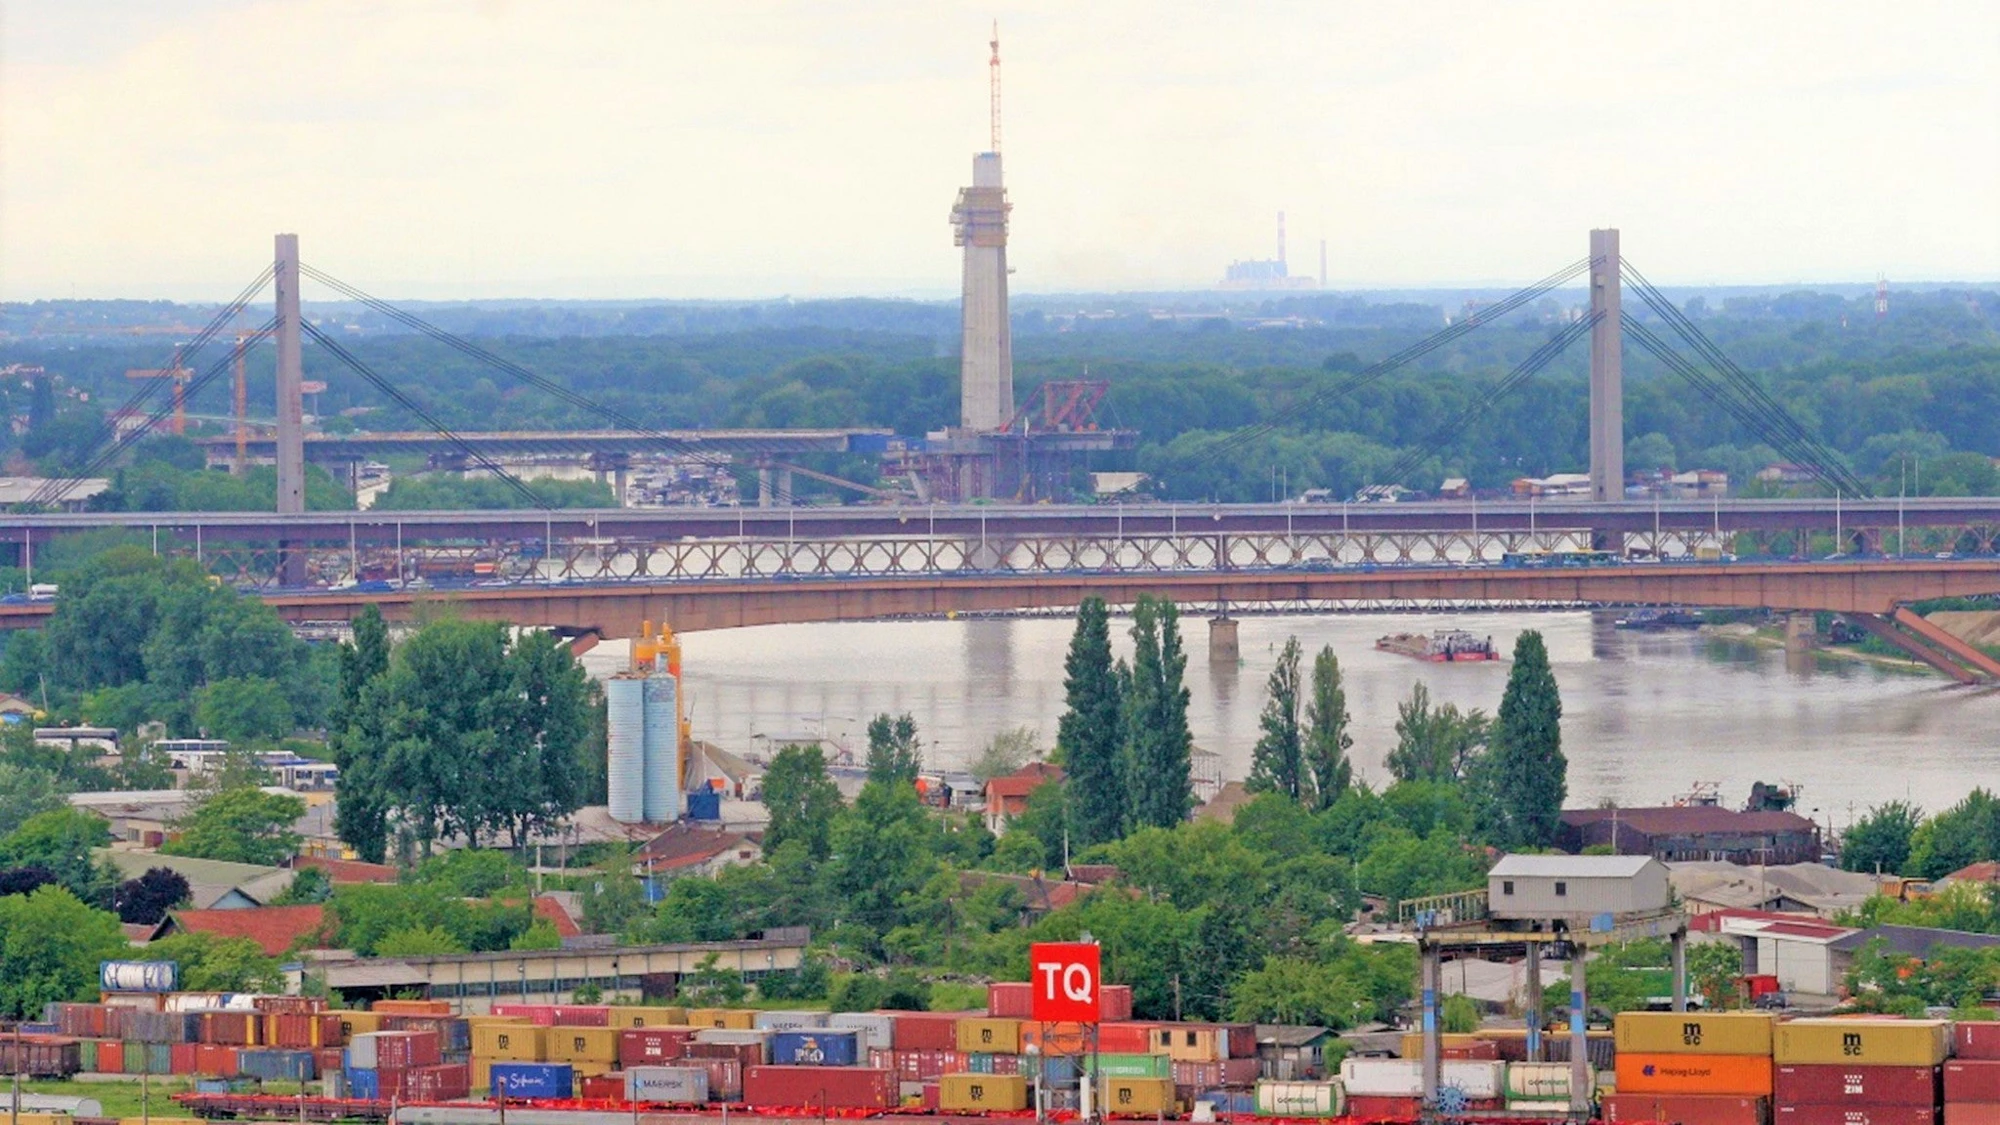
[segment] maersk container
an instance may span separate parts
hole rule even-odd
[[[662,824],[674,822],[680,817],[679,725],[677,702],[677,680],[663,670],[643,679],[644,764],[643,811],[646,823]]]
[[[646,1103],[706,1103],[709,1097],[709,1070],[704,1067],[637,1066],[626,1070],[626,1097],[628,1101]]]
[[[531,1099],[537,1098],[564,1099],[572,1097],[575,1088],[573,1068],[567,1064],[525,1063],[496,1063],[490,1067],[490,1089],[495,1097]]]
[[[642,823],[645,818],[645,728],[643,680],[629,677],[613,677],[605,683],[608,749],[607,780],[608,813],[613,820],[622,823]]]
[[[770,1039],[769,1054],[771,1062],[778,1065],[828,1066],[857,1066],[863,1054],[859,1041],[859,1033],[851,1031],[811,1030],[778,1032]]]
[[[1318,1117],[1339,1117],[1345,1113],[1345,1095],[1341,1083],[1333,1081],[1304,1082],[1300,1081],[1261,1081],[1255,1086],[1255,1112],[1257,1116],[1295,1118]]]

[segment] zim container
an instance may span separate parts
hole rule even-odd
[[[1344,1091],[1340,1083],[1332,1081],[1308,1082],[1264,1081],[1257,1083],[1255,1090],[1255,1112],[1258,1116],[1296,1118],[1342,1116],[1346,1109]]]
[[[1943,1062],[1949,1053],[1950,1040],[1949,1025],[1942,1020],[1834,1019],[1799,1019],[1776,1025],[1772,1053],[1778,1063],[1901,1066],[1935,1066]]]
[[[1029,1087],[1026,1078],[1017,1075],[973,1074],[943,1075],[939,1082],[939,1108],[945,1112],[1021,1111],[1029,1107]]]
[[[686,1027],[623,1028],[619,1033],[619,1062],[626,1067],[661,1064],[681,1059],[694,1030]]]
[[[1768,1102],[1765,1098],[1727,1095],[1667,1095],[1620,1093],[1607,1093],[1602,1097],[1603,1119],[1608,1125],[1625,1125],[1631,1123],[1675,1122],[1679,1125],[1768,1125]]]
[[[1943,1125],[2000,1125],[2000,1103],[1947,1102],[1943,1108]]]
[[[1616,1051],[1647,1054],[1768,1055],[1772,1053],[1774,1020],[1769,1014],[1753,1012],[1704,1013],[1676,1012],[1623,1012],[1614,1017],[1614,1032]]]
[[[1745,1096],[1769,1096],[1773,1088],[1773,1065],[1769,1056],[1749,1055],[1693,1055],[1621,1053],[1616,1060],[1616,1089],[1621,1093],[1688,1094],[1711,1094]]]
[[[1935,1105],[1862,1105],[1780,1104],[1774,1106],[1773,1125],[1937,1125],[1938,1110]]]
[[[1775,1069],[1773,1097],[1776,1104],[1901,1105],[1934,1105],[1939,1101],[1940,1073],[1937,1067],[1851,1066],[1796,1064],[1778,1064]]]

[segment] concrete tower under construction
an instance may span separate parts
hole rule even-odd
[[[1008,302],[1007,229],[1009,207],[1003,184],[1000,145],[1000,61],[996,26],[991,44],[991,150],[974,156],[972,185],[960,190],[951,216],[957,245],[963,248],[962,296],[961,427],[974,432],[995,432],[1007,426],[1015,411]]]

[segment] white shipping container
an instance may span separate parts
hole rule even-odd
[[[849,1013],[830,1013],[825,1026],[831,1030],[850,1030],[860,1033],[862,1051],[892,1049],[894,1024],[893,1017],[872,1013]]]
[[[755,1030],[704,1028],[697,1031],[693,1037],[696,1042],[712,1044],[739,1045],[751,1044],[762,1045],[768,1041],[772,1033],[765,1030]]]
[[[1422,1096],[1422,1061],[1418,1060],[1349,1057],[1343,1060],[1341,1074],[1342,1083],[1349,1096],[1416,1097]],[[1459,1090],[1470,1099],[1499,1099],[1504,1089],[1506,1064],[1497,1061],[1445,1060],[1441,1062],[1440,1086]]]
[[[164,1010],[170,1012],[192,1012],[217,1010],[240,1011],[255,1011],[256,994],[221,993],[210,992],[204,993],[184,992],[167,996]]]
[[[379,1053],[377,1044],[379,1033],[365,1033],[351,1037],[347,1047],[347,1065],[353,1069],[364,1070],[372,1070],[378,1067]]]
[[[640,1066],[626,1070],[626,1093],[628,1101],[666,1103],[702,1103],[708,1100],[709,1092],[707,1067]]]
[[[1507,1069],[1507,1095],[1510,1100],[1547,1101],[1565,1101],[1569,1098],[1571,1071],[1569,1063],[1523,1063],[1510,1064]]]
[[[1342,1115],[1345,1111],[1344,1087],[1337,1081],[1303,1082],[1262,1081],[1256,1085],[1256,1112],[1261,1116],[1284,1117],[1330,1117]]]
[[[761,1011],[755,1016],[754,1025],[758,1031],[797,1031],[823,1029],[829,1027],[829,1014],[822,1011]]]

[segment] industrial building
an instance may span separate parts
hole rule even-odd
[[[1227,290],[1294,290],[1315,288],[1315,280],[1310,276],[1292,274],[1289,268],[1285,216],[1281,210],[1277,217],[1277,256],[1273,259],[1256,259],[1233,261],[1227,267],[1220,288]],[[1323,239],[1320,244],[1320,267],[1317,285],[1323,288],[1326,283],[1326,245]]]
[[[691,739],[679,686],[682,670],[680,641],[663,622],[657,630],[647,621],[640,637],[633,642],[631,668],[605,681],[608,750],[607,793],[610,819],[621,824],[667,824],[681,819]]]
[[[1672,900],[1666,865],[1646,856],[1508,855],[1502,857],[1489,872],[1487,899],[1489,916],[1497,921],[1554,922],[1588,921],[1601,915],[1642,914],[1666,909]]]
[[[1556,843],[1566,851],[1579,852],[1591,846],[1610,846],[1618,855],[1648,855],[1664,861],[1722,860],[1733,863],[1777,865],[1818,862],[1824,852],[1819,826],[1808,818],[1786,811],[1738,811],[1707,803],[1679,806],[1564,810]]]

